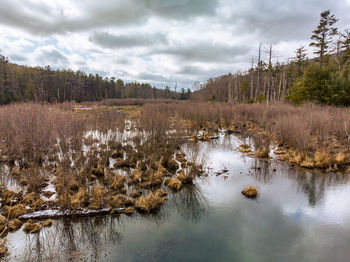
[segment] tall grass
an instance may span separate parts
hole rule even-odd
[[[194,129],[212,128],[210,123],[214,123],[217,128],[231,129],[233,124],[251,122],[274,136],[278,143],[290,146],[302,151],[316,151],[322,148],[329,148],[331,145],[336,146],[343,145],[350,146],[350,109],[346,108],[341,108],[311,104],[306,104],[302,106],[294,106],[287,104],[278,103],[272,104],[253,104],[207,103],[196,102],[183,105],[171,104],[173,105],[163,105],[163,107],[171,107],[178,117],[182,117],[190,120]]]

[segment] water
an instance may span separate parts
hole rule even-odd
[[[350,261],[350,185],[348,176],[341,174],[329,174],[307,171],[275,161],[266,162],[243,156],[236,149],[241,142],[236,137],[226,138],[220,136],[220,140],[200,144],[199,152],[206,152],[205,156],[208,173],[207,177],[197,179],[196,186],[191,186],[176,194],[171,195],[159,214],[151,216],[143,216],[136,214],[131,217],[124,216],[116,217],[89,218],[74,220],[57,220],[51,228],[45,229],[38,235],[25,235],[21,230],[8,236],[8,243],[11,254],[9,261]],[[260,194],[257,200],[247,199],[239,192],[248,185],[254,185],[258,187]],[[215,172],[227,167],[230,172],[217,176]]]

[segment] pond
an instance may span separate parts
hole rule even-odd
[[[169,199],[157,215],[143,216],[137,213],[130,217],[124,215],[73,219],[64,219],[55,221],[52,227],[43,229],[38,235],[25,235],[22,230],[7,236],[11,261],[350,261],[350,184],[348,175],[305,170],[275,160],[261,161],[241,154],[236,148],[242,143],[237,137],[221,135],[219,139],[206,143],[200,142],[200,152],[204,153],[208,176],[197,178],[195,185],[186,188],[178,193],[169,195]],[[248,185],[255,185],[259,190],[259,197],[254,200],[245,198],[240,192]],[[227,173],[220,174],[216,172],[227,168]]]

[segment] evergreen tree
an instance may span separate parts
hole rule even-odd
[[[310,43],[310,46],[314,47],[317,49],[314,53],[318,55],[320,60],[321,65],[323,64],[323,60],[329,49],[329,45],[332,41],[332,37],[337,34],[337,28],[334,27],[334,24],[339,20],[337,19],[336,19],[334,15],[331,15],[329,10],[321,13],[321,18],[318,26],[313,32],[313,36],[312,34],[311,39],[314,41]]]
[[[300,77],[302,76],[303,68],[307,61],[307,54],[304,46],[300,46],[296,51],[296,64],[298,67],[298,77]]]
[[[346,29],[344,33],[341,34],[341,38],[340,45],[341,50],[343,53],[343,57],[345,62],[349,61],[350,59],[350,29]]]

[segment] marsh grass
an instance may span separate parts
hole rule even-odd
[[[244,143],[239,150],[249,153],[251,149],[250,142],[254,147],[256,156],[266,158],[271,155],[271,143],[279,148],[273,152],[282,158],[308,168],[337,168],[349,164],[350,126],[349,110],[344,108],[323,107],[311,104],[296,107],[284,104],[255,104],[251,105],[223,103],[181,102],[160,101],[143,103],[146,101],[105,101],[103,105],[89,104],[92,110],[73,110],[74,104],[55,105],[19,104],[0,107],[0,146],[1,164],[10,167],[7,175],[14,178],[24,189],[24,196],[9,190],[1,190],[2,213],[14,213],[7,211],[20,205],[28,205],[31,211],[40,210],[44,205],[60,207],[61,209],[134,207],[141,212],[154,212],[165,199],[156,194],[157,190],[168,187],[174,192],[180,191],[186,184],[192,184],[197,176],[202,175],[204,159],[198,149],[198,144],[195,140],[184,154],[182,147],[192,135],[197,138],[201,135],[209,138],[226,129],[227,133],[236,133],[243,137]],[[53,181],[57,198],[51,202],[43,201],[44,192],[49,192],[44,188]]]

